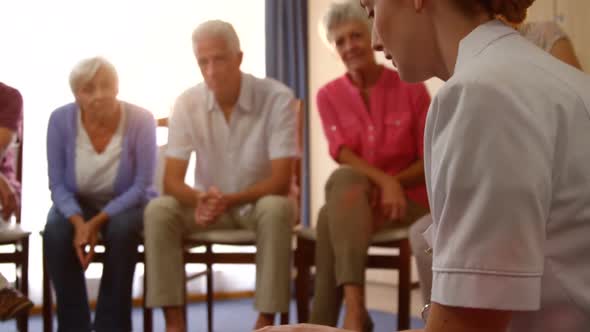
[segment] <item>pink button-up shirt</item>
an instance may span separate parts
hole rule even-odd
[[[330,154],[336,161],[341,147],[346,147],[373,166],[393,175],[402,171],[418,160],[423,158],[423,137],[427,111],[430,104],[430,97],[424,84],[410,84],[403,82],[395,71],[383,67],[380,77],[370,91],[370,113],[366,107],[359,90],[351,81],[347,74],[327,84],[318,91],[317,103],[326,136],[329,143]],[[427,208],[428,202],[425,184],[406,189],[407,197]]]

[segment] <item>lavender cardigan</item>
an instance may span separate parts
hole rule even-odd
[[[124,109],[126,113],[126,125],[124,136],[119,169],[114,183],[115,197],[106,206],[103,210],[108,216],[114,216],[131,207],[140,206],[156,195],[153,185],[157,150],[155,132],[155,121],[151,113],[137,106],[124,102]],[[57,109],[52,113],[49,121],[47,139],[47,152],[49,183],[52,200],[56,208],[67,218],[77,214],[82,215],[82,210],[76,198],[77,189],[75,169],[75,157],[77,130],[77,113],[79,109],[76,103],[70,103]]]

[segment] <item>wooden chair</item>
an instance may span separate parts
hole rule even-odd
[[[256,242],[256,235],[254,231],[239,229],[241,230],[215,230],[192,234],[187,235],[184,241],[185,250],[184,257],[185,264],[206,264],[206,270],[197,274],[186,276],[185,280],[188,281],[202,276],[206,276],[207,326],[209,332],[213,332],[213,311],[214,291],[213,266],[216,264],[255,264],[256,252],[218,252],[213,249],[217,245],[244,246],[255,246]],[[302,101],[297,100],[294,107],[297,114],[300,129],[304,114]],[[296,162],[294,166],[294,173],[293,182],[296,184],[300,183],[300,162]],[[281,324],[288,324],[289,320],[289,312],[280,314],[280,320]],[[204,247],[204,252],[193,250]],[[186,311],[186,302],[185,305],[185,318],[187,318]],[[299,143],[302,135],[298,134]],[[168,122],[162,119],[163,124]],[[185,299],[186,297],[186,285],[185,287]]]
[[[11,247],[12,251],[0,253],[0,263],[7,263],[14,264],[16,269],[16,275],[15,286],[24,296],[28,296],[28,270],[29,240],[30,232],[24,230],[20,227],[21,219],[21,213],[19,208],[15,216],[15,224],[9,226],[0,232],[0,246],[5,247]],[[16,172],[17,179],[21,184],[22,182],[23,139],[22,138],[17,142],[16,151],[17,149]],[[21,332],[28,332],[28,320],[29,314],[26,312],[16,318],[17,329]]]
[[[371,239],[372,247],[394,248],[398,250],[398,255],[369,254],[368,259],[367,268],[389,269],[398,270],[399,274],[398,297],[398,309],[397,326],[398,330],[405,330],[410,328],[410,291],[412,287],[410,278],[411,270],[411,253],[409,243],[409,235],[407,227],[398,229],[389,229],[376,233]],[[315,229],[305,228],[297,229],[297,246],[294,257],[295,263],[295,267],[297,271],[295,283],[295,287],[298,317],[298,322],[303,323],[308,322],[309,318],[310,286],[311,279],[310,274],[311,267],[315,265],[315,256],[316,236]]]

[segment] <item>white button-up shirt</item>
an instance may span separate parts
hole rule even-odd
[[[434,225],[425,233],[430,235],[433,248],[433,278],[432,301],[451,306],[514,310],[511,332],[581,332],[590,330],[590,77],[552,57],[526,40],[514,30],[497,21],[493,21],[477,28],[461,41],[454,75],[441,89],[433,101],[428,116],[425,134],[425,162],[427,185]]]
[[[293,95],[291,90],[281,83],[271,79],[260,79],[248,74],[242,73],[240,93],[238,100],[229,122],[227,122],[213,95],[203,82],[189,89],[178,97],[169,121],[169,129],[167,157],[188,160],[192,151],[196,151],[195,188],[206,191],[210,186],[217,186],[222,192],[229,193],[239,192],[271,175],[271,160],[297,156],[296,135],[296,115],[293,108]]]

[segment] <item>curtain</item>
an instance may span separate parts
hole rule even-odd
[[[301,220],[304,225],[309,226],[309,212],[310,208],[309,201],[309,130],[307,113],[309,104],[307,79],[308,55],[307,27],[308,23],[308,0],[266,0],[265,6],[266,42],[266,70],[267,76],[278,80],[292,88],[297,98],[301,99],[304,104],[304,117],[306,121],[302,124],[303,128],[302,166],[301,173],[302,180],[301,187]]]

